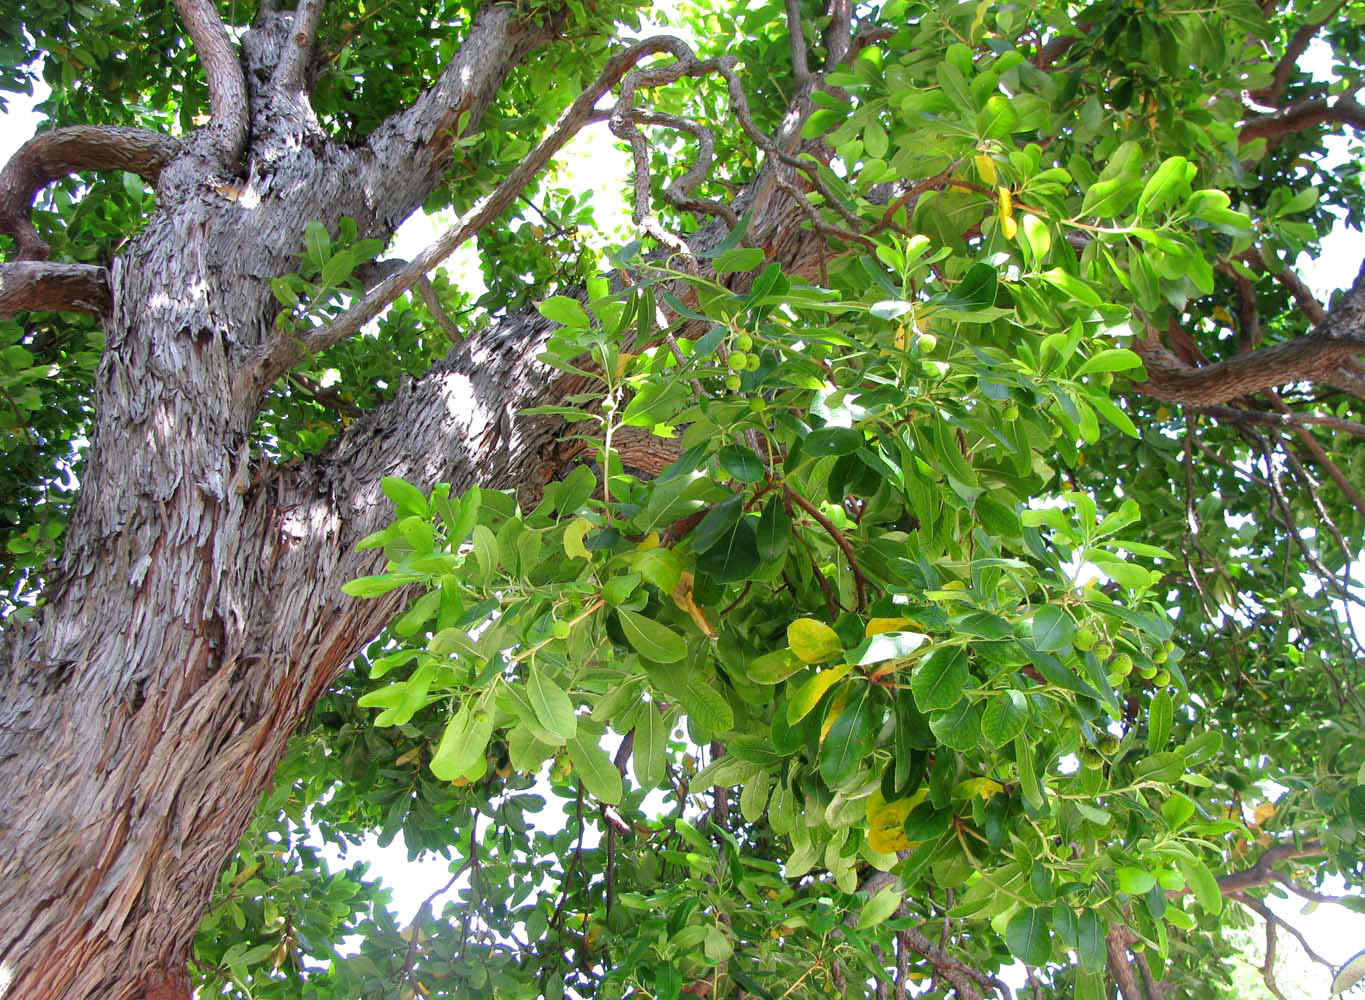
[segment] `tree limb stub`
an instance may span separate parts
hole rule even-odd
[[[90,265],[39,261],[21,261],[0,265],[0,319],[7,319],[21,312],[53,311],[87,313],[98,316],[107,315],[111,302],[109,275],[105,268]]]
[[[183,147],[181,140],[149,130],[108,126],[70,126],[41,133],[19,148],[0,172],[0,232],[14,237],[17,249],[17,260],[46,260],[51,250],[31,223],[30,213],[33,200],[38,191],[59,178],[78,171],[127,170],[154,184],[162,169]]]

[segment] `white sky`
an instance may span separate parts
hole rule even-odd
[[[629,219],[629,210],[621,194],[627,176],[628,162],[603,123],[588,128],[560,155],[558,184],[592,191],[596,214],[605,241]],[[364,859],[392,891],[394,906],[401,922],[406,923],[426,896],[448,879],[449,865],[438,857],[409,863],[401,836],[387,850],[372,843],[350,853],[348,860]],[[1328,904],[1302,912],[1300,900],[1271,900],[1273,910],[1302,930],[1316,949],[1328,959],[1340,964],[1365,945],[1365,917]],[[1299,271],[1320,298],[1351,283],[1365,254],[1365,236],[1339,225],[1323,241],[1323,253],[1314,260],[1304,256],[1299,261]],[[32,136],[38,120],[32,108],[46,95],[41,92],[32,99],[9,95],[10,112],[0,117],[0,164]],[[434,219],[417,214],[399,230],[389,254],[409,259],[451,223],[448,213]],[[1330,977],[1318,966],[1292,958],[1294,980],[1282,983],[1286,990],[1304,996],[1325,996]],[[446,265],[453,279],[478,294],[483,288],[474,244],[470,241]],[[1324,75],[1332,56],[1324,43],[1316,42],[1308,57],[1313,69]],[[1337,137],[1327,141],[1334,160],[1345,160],[1349,155],[1347,138]],[[1302,955],[1296,943],[1281,932],[1279,943],[1281,956]],[[555,800],[546,794],[550,804],[543,819],[554,816]],[[1258,947],[1264,938],[1258,929],[1253,938]],[[1340,882],[1325,891],[1340,891]]]

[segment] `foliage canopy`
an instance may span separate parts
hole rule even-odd
[[[190,968],[201,994],[267,998],[648,996],[991,995],[1003,967],[1023,962],[1042,996],[1228,997],[1226,934],[1276,886],[1313,897],[1330,874],[1356,890],[1365,876],[1365,649],[1344,609],[1363,600],[1350,572],[1363,538],[1365,280],[1320,306],[1291,269],[1337,223],[1365,220],[1358,128],[1365,7],[1334,2],[984,3],[701,2],[669,15],[694,46],[662,45],[623,86],[611,128],[635,153],[631,241],[601,252],[591,202],[544,175],[477,235],[484,291],[444,272],[371,326],[297,363],[262,399],[252,446],[262,462],[304,461],[432,369],[460,337],[536,307],[544,321],[525,349],[562,391],[520,419],[561,423],[568,461],[544,483],[445,484],[384,478],[393,523],[360,543],[383,559],[343,589],[358,601],[408,587],[406,605],[302,724],[198,931]],[[59,550],[76,495],[103,339],[97,319],[25,312],[0,325],[0,503],[10,617],[41,615],[43,564]],[[209,105],[201,68],[167,4],[45,0],[0,14],[4,89],[27,92],[41,72],[50,120],[191,132]],[[495,191],[642,24],[639,6],[532,3],[518,15],[555,24],[555,38],[516,67],[477,126],[452,138],[450,167],[426,207],[465,213]],[[456,2],[331,0],[317,29],[311,107],[332,140],[354,144],[418,97],[458,51],[475,11]],[[62,177],[41,195],[33,217],[55,260],[106,265],[158,208],[153,191],[133,172]],[[385,242],[345,221],[308,227],[294,272],[271,276],[280,327],[303,339],[363,300]],[[452,884],[403,929],[360,868],[329,871],[316,846],[401,836],[411,852],[451,857]],[[797,197],[791,230],[818,234],[823,252],[794,259],[761,237],[774,192]],[[1297,66],[1311,38],[1331,46],[1334,78],[1325,84]],[[227,25],[247,25],[254,10],[237,2],[216,4]],[[1350,155],[1328,160],[1326,138],[1345,128]]]

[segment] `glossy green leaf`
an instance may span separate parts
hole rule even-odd
[[[616,612],[627,639],[635,650],[646,659],[659,663],[673,663],[683,659],[687,652],[686,643],[680,635],[671,629],[635,612],[619,607]]]

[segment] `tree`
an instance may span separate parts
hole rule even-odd
[[[1365,278],[1321,305],[1292,268],[1340,218],[1359,228],[1365,207],[1358,163],[1325,161],[1327,136],[1361,129],[1362,8],[1344,3],[988,4],[700,3],[678,15],[687,33],[640,36],[638,4],[331,2],[47,2],[5,13],[3,89],[27,92],[38,66],[51,89],[46,126],[0,172],[5,547],[0,756],[12,802],[0,834],[0,961],[12,996],[60,998],[455,996],[812,996],[827,992],[1005,994],[1000,969],[1023,962],[1040,996],[1219,996],[1224,930],[1281,888],[1316,900],[1328,874],[1359,886],[1365,845],[1365,699],[1352,564],[1362,545]],[[633,157],[633,241],[604,258],[586,239],[594,209],[544,172],[570,137],[603,118]],[[361,870],[329,871],[307,837],[343,844],[402,832],[410,849],[452,856],[452,883],[401,930]],[[456,211],[453,229],[411,261],[379,258],[399,223],[422,207]],[[436,267],[477,237],[487,292],[473,294]],[[1330,84],[1300,66],[1316,38],[1336,57]],[[564,831],[537,828],[547,788],[564,803]]]

